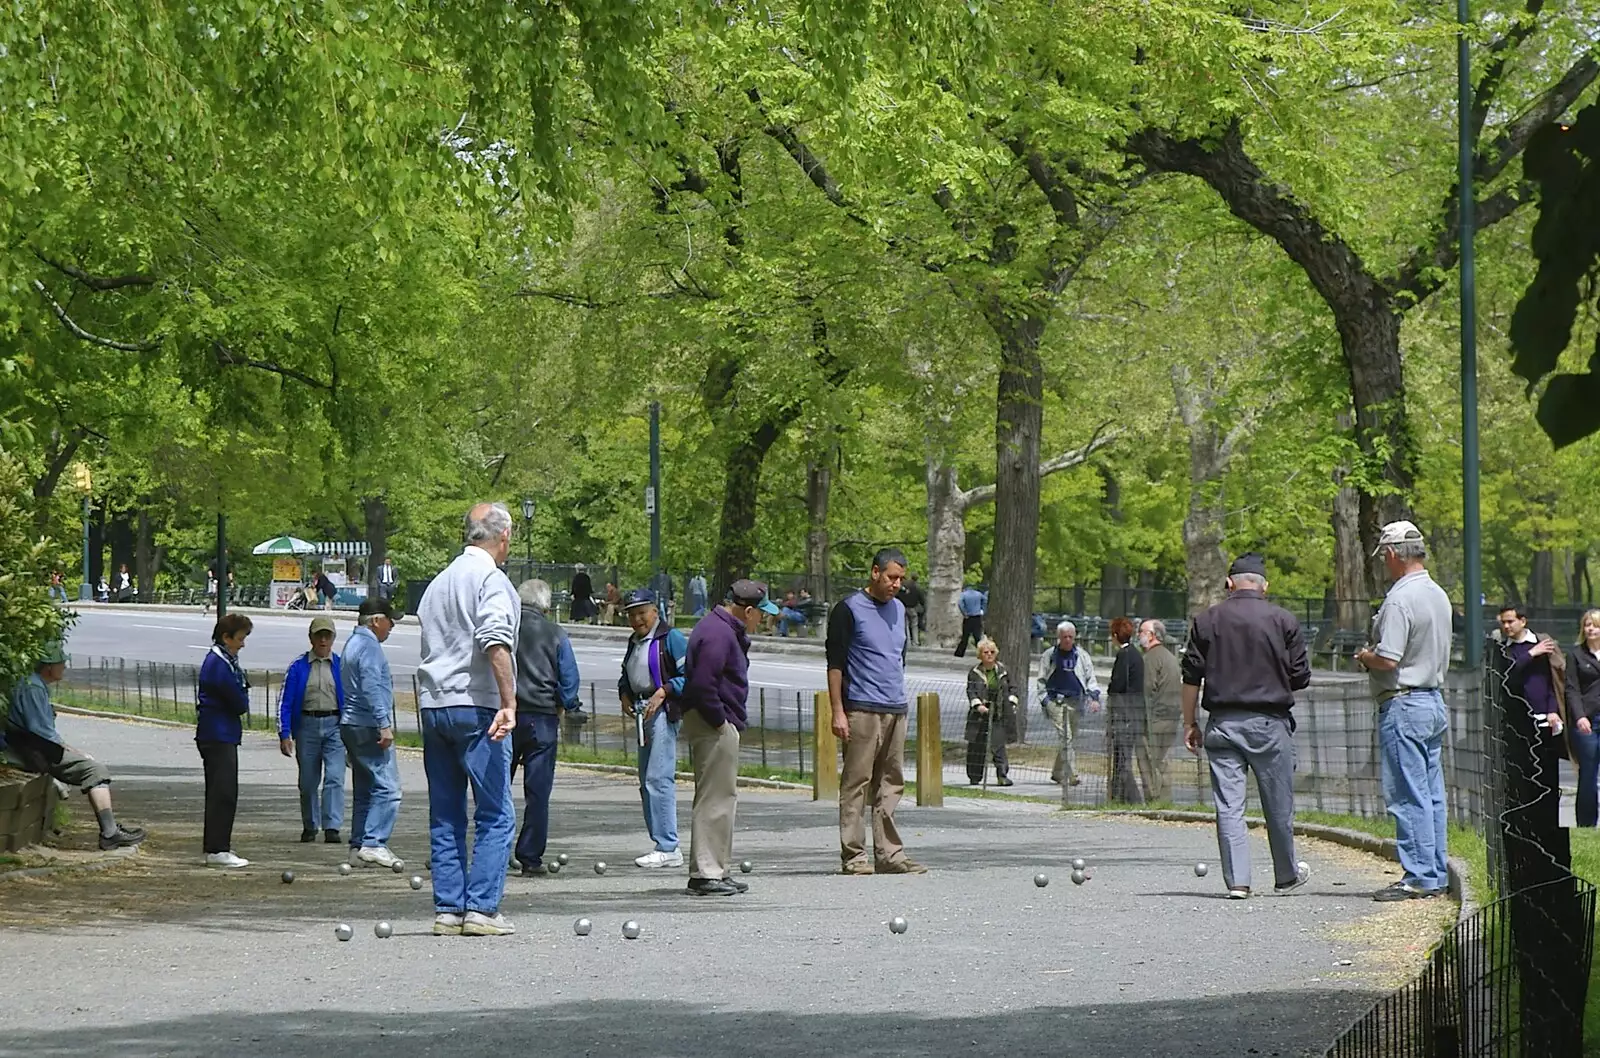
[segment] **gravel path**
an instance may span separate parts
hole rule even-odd
[[[0,905],[0,991],[7,1007],[0,1055],[209,1055],[241,1045],[251,1054],[296,1056],[552,1054],[610,1056],[1017,1054],[1207,1056],[1320,1054],[1342,1027],[1416,963],[1454,905],[1373,905],[1366,893],[1393,877],[1390,864],[1329,845],[1303,844],[1316,876],[1301,895],[1226,902],[1218,869],[1197,879],[1192,864],[1216,859],[1211,828],[1066,815],[1033,805],[954,801],[942,809],[903,808],[899,817],[910,852],[933,868],[925,878],[837,876],[835,808],[788,793],[742,791],[736,852],[756,863],[745,898],[688,899],[679,872],[643,872],[630,864],[645,845],[633,783],[564,771],[558,776],[551,852],[569,852],[573,866],[556,878],[510,880],[505,907],[520,933],[503,939],[431,938],[429,894],[405,883],[425,857],[425,794],[419,755],[402,757],[405,802],[393,847],[410,861],[404,876],[370,870],[338,877],[339,847],[300,844],[292,767],[265,738],[248,740],[241,754],[242,805],[235,849],[255,862],[246,872],[209,872],[199,865],[199,764],[188,731],[63,716],[63,734],[113,766],[119,811],[156,835],[128,865],[89,874],[7,882]],[[88,811],[76,800],[69,842],[89,841]],[[1067,864],[1076,855],[1091,862],[1094,879],[1074,888]],[[570,924],[581,915],[595,920],[593,936],[576,938]],[[625,917],[643,924],[638,942],[619,936]],[[895,937],[885,925],[894,914],[909,919],[909,933]],[[332,937],[338,920],[356,928],[349,944]],[[393,940],[373,937],[379,918],[394,923]],[[615,865],[603,878],[590,870],[597,858]],[[687,840],[688,791],[680,815]]]

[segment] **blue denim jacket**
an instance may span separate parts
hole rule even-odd
[[[382,728],[393,726],[393,689],[390,668],[383,647],[369,628],[357,627],[347,639],[342,655],[342,670],[345,699],[340,721],[341,725]]]

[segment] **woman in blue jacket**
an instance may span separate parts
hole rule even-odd
[[[213,631],[213,644],[200,669],[196,711],[197,719],[195,740],[204,766],[205,788],[204,849],[207,867],[243,868],[249,861],[234,854],[230,846],[238,799],[238,748],[242,738],[241,717],[249,711],[249,683],[236,658],[252,629],[252,621],[243,615],[229,614],[218,620]]]

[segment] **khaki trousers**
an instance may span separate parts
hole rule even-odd
[[[1145,723],[1138,746],[1138,768],[1143,782],[1146,802],[1169,802],[1172,794],[1171,775],[1171,752],[1178,741],[1178,733],[1181,727],[1181,715],[1167,706],[1146,706]]]
[[[691,828],[690,878],[695,879],[722,879],[728,876],[731,862],[737,795],[737,781],[740,734],[732,724],[726,722],[719,728],[711,727],[696,708],[684,712],[678,737],[689,744],[695,784]]]
[[[842,862],[866,862],[864,818],[870,789],[872,801],[873,858],[879,863],[895,862],[906,858],[894,819],[894,812],[904,793],[903,754],[908,715],[848,710],[849,738],[845,746],[840,784],[839,819]]]

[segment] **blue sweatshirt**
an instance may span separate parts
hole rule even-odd
[[[391,728],[393,723],[393,689],[391,672],[384,649],[370,628],[358,625],[346,640],[343,656],[343,667],[350,680],[340,718],[341,725],[381,728]]]
[[[248,682],[236,659],[220,645],[214,645],[206,656],[200,669],[196,710],[196,741],[238,744],[242,741],[242,725],[240,717],[249,712]]]
[[[828,671],[841,671],[844,710],[898,714],[908,713],[908,704],[904,675],[907,640],[905,628],[906,610],[896,597],[880,604],[863,590],[854,593],[833,607],[829,614],[825,646]]]
[[[286,672],[279,705],[280,727],[280,740],[293,737],[292,733],[300,717],[310,672],[310,654],[299,655]],[[336,698],[341,714],[345,704],[340,655],[335,653],[330,656]]]

